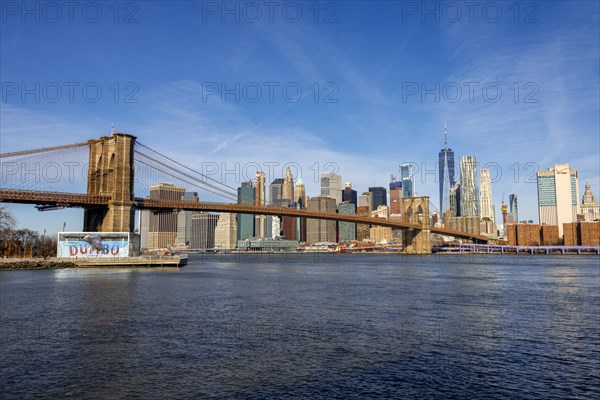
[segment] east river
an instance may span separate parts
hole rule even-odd
[[[1,327],[0,366],[0,397],[8,399],[56,398],[237,398],[241,399],[320,398],[358,399],[367,398],[473,398],[481,399],[530,398],[583,399],[600,398],[600,256],[465,255],[415,256],[385,255],[260,255],[195,255],[185,268],[121,269],[77,269],[0,272]]]

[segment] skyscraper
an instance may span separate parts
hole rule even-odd
[[[192,215],[192,231],[190,243],[190,248],[197,250],[206,250],[215,248],[215,230],[220,215],[202,212]]]
[[[255,191],[255,206],[266,207],[266,193],[265,183],[266,177],[263,171],[256,172]],[[255,235],[258,237],[266,237],[267,232],[266,225],[266,215],[255,215]]]
[[[510,194],[509,197],[509,209],[513,216],[514,220],[514,221],[518,222],[519,221],[518,210],[518,201],[517,194]]]
[[[285,172],[284,181],[281,198],[287,200],[287,204],[295,202],[294,193],[294,189],[293,176],[290,168],[288,167]]]
[[[356,224],[352,222],[347,222],[342,221],[338,222],[339,242],[346,242],[356,240]],[[338,205],[338,214],[356,214],[356,205],[353,203],[345,201]]]
[[[592,222],[600,219],[600,204],[596,203],[596,199],[591,190],[591,185],[589,181],[586,181],[584,196],[583,196],[581,208],[581,213],[586,221]]]
[[[176,211],[165,211],[167,212],[150,213],[149,218],[148,249],[162,249],[176,244],[178,215]],[[178,187],[171,183],[161,183],[150,187],[150,198],[164,200],[181,200],[185,191],[183,187]]]
[[[386,205],[387,207],[387,192],[385,188],[381,187],[369,187],[369,192],[372,193],[372,210],[376,210],[380,205]]]
[[[232,249],[236,248],[237,244],[236,237],[237,239],[237,233],[236,214],[230,213],[221,213],[218,219],[217,224],[215,228],[214,235],[215,248],[222,249]]]
[[[336,242],[336,221],[321,220],[313,219],[307,219],[306,228],[306,239],[309,244],[320,242]],[[319,196],[308,199],[307,209],[316,211],[335,212],[337,204],[333,198],[325,196]]]
[[[480,213],[480,219],[494,222],[494,216],[492,202],[492,196],[491,183],[490,170],[487,168],[482,168],[480,171],[480,204],[481,208]]]
[[[537,171],[537,178],[539,220],[541,224],[558,225],[559,237],[563,237],[563,223],[577,222],[577,215],[580,209],[579,201],[578,182],[578,174],[577,170],[571,169],[568,164],[557,164],[549,169]]]
[[[449,201],[449,208],[453,213],[454,216],[461,216],[460,204],[461,200],[460,193],[460,184],[455,182],[454,186],[453,187],[449,189],[449,195],[448,193]]]
[[[474,217],[479,217],[479,192],[477,182],[477,164],[475,156],[462,156],[460,159],[460,178],[461,182],[460,193],[460,208],[461,216]]]
[[[440,200],[439,207],[439,211],[443,214],[446,210],[450,209],[448,196],[447,194],[449,189],[453,187],[455,183],[455,173],[454,152],[448,147],[447,140],[446,123],[444,129],[444,148],[439,153],[439,196]]]
[[[342,202],[342,176],[332,173],[325,173],[320,175],[321,183],[321,196],[326,196],[335,199],[336,205]]]
[[[342,201],[344,202],[348,202],[352,203],[356,208],[357,204],[357,191],[353,190],[350,182],[346,182],[344,190],[342,193]]]
[[[403,197],[406,198],[410,197],[414,197],[414,184],[413,169],[411,165],[407,163],[402,163],[404,164],[400,164],[400,176],[402,184],[403,192]]]
[[[373,209],[372,204],[372,193],[370,192],[363,192],[363,194],[359,196],[358,197],[358,206],[368,207],[369,212]]]
[[[255,219],[253,214],[238,214],[237,223],[237,240],[244,240],[254,236]],[[254,185],[252,181],[242,182],[240,187],[238,189],[238,198],[237,200],[238,204],[253,205],[255,204],[255,192]]]
[[[194,212],[188,211],[179,211],[178,216],[178,227],[176,243],[177,247],[184,248],[190,244],[191,236],[192,224],[192,220],[191,218]],[[197,192],[184,192],[181,200],[192,201],[197,201],[199,200]]]
[[[284,185],[284,179],[280,178],[276,178],[269,186],[269,204],[272,205],[281,206],[282,202],[286,202],[286,206],[289,200],[285,201],[282,197]]]
[[[403,191],[402,182],[392,182],[389,184],[390,196],[390,214],[401,214],[401,203]]]
[[[300,204],[301,209],[302,208],[306,208],[306,203],[305,186],[301,178],[302,177],[299,177],[295,185],[294,199],[296,203]]]

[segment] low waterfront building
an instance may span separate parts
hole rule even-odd
[[[581,222],[563,224],[563,242],[565,246],[600,246],[600,221],[590,222],[581,221]]]
[[[237,245],[238,249],[242,250],[253,251],[296,251],[298,246],[299,242],[295,240],[288,240],[280,238],[270,239],[272,238],[258,238],[254,237],[243,240],[238,241]]]
[[[537,246],[541,245],[546,246],[554,246],[562,244],[560,242],[558,226],[554,225],[542,224],[510,223],[506,225],[506,230],[508,245],[515,246]]]

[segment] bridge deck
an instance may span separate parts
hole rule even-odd
[[[359,215],[342,214],[284,207],[267,207],[227,203],[184,201],[170,201],[146,198],[135,198],[134,202],[137,209],[145,209],[158,211],[162,210],[167,211],[177,210],[222,212],[282,216],[350,222],[389,227],[399,229],[429,230],[433,233],[478,241],[484,243],[488,243],[488,237],[443,228],[427,227],[417,224]],[[111,201],[110,196],[95,196],[83,194],[24,190],[0,189],[0,202],[51,205],[73,207],[108,206]]]

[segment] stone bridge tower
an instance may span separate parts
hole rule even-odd
[[[98,139],[89,140],[89,163],[87,179],[87,195],[102,195],[111,197],[108,207],[99,207],[87,208],[84,212],[84,231],[117,232],[132,232],[134,225],[135,209],[133,188],[134,180],[133,154],[136,136],[121,133],[115,133],[110,136],[103,136]]]
[[[403,252],[407,254],[431,254],[429,206],[429,196],[421,197],[401,198],[401,213],[403,222],[420,225],[424,228],[420,230],[414,229],[404,229],[402,233],[402,240]]]

